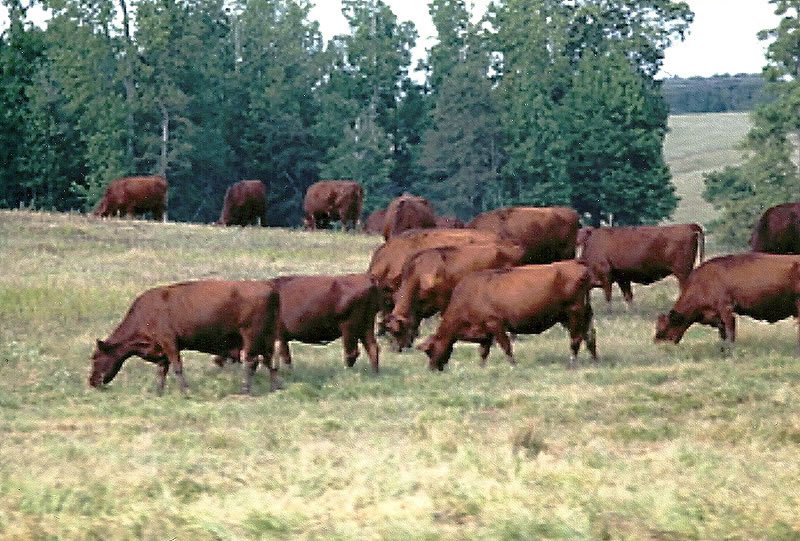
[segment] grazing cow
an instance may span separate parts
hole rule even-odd
[[[610,302],[612,293],[611,289],[614,282],[618,284],[628,305],[633,301],[631,283],[649,285],[670,275],[676,276],[681,289],[693,268],[697,257],[701,263],[704,258],[704,231],[698,224],[679,224],[681,225],[585,228],[585,238],[582,244],[580,260],[589,266],[593,274],[594,286],[603,288],[606,300]]]
[[[655,342],[679,342],[687,329],[695,322],[718,328],[724,350],[735,342],[735,313],[772,323],[793,316],[800,322],[800,256],[753,253],[743,253],[712,258],[692,271],[678,299],[668,314],[660,314],[657,319]],[[798,327],[798,353],[800,353],[800,327]]]
[[[314,230],[318,228],[327,228],[332,220],[340,220],[344,229],[354,229],[360,219],[363,201],[363,190],[359,182],[342,180],[330,180],[313,183],[307,190],[303,201],[304,219],[304,225],[307,229]]]
[[[155,220],[164,220],[167,206],[167,190],[168,186],[166,178],[162,176],[132,176],[114,180],[107,187],[103,197],[98,204],[92,214],[101,217],[115,216],[121,214],[129,218],[150,212]]]
[[[397,342],[398,348],[410,347],[421,320],[444,310],[450,301],[450,296],[457,283],[470,272],[489,269],[518,265],[526,253],[518,244],[499,243],[438,247],[418,252],[409,259],[403,268],[401,286],[393,295],[394,308],[387,318],[387,329]]]
[[[465,226],[464,222],[458,218],[454,216],[437,216],[435,222],[437,228],[464,228]]]
[[[347,367],[352,367],[359,356],[358,341],[362,343],[367,352],[374,372],[379,373],[379,350],[374,331],[375,318],[381,304],[381,293],[366,274],[350,274],[339,276],[283,276],[271,280],[280,297],[279,321],[276,332],[277,352],[284,365],[291,366],[292,360],[288,342],[294,340],[311,344],[326,344],[341,337],[343,344],[344,361]],[[237,357],[235,350],[231,355],[215,357],[214,362],[219,366],[223,366],[226,356],[236,361]]]
[[[754,228],[749,242],[752,251],[779,254],[800,254],[800,202],[795,202],[774,206],[766,210],[760,218]]]
[[[243,180],[230,186],[226,192],[222,211],[217,224],[228,226],[237,225],[241,226],[254,225],[260,222],[261,227],[266,227],[266,188],[260,180]]]
[[[381,235],[383,233],[386,211],[386,209],[378,209],[369,214],[364,223],[364,231],[369,234]]]
[[[192,350],[219,355],[226,355],[233,351],[240,351],[240,360],[247,364],[241,392],[249,394],[253,375],[258,363],[258,355],[271,360],[276,334],[279,301],[276,286],[268,281],[216,281],[210,280],[180,283],[151,289],[143,293],[134,301],[123,320],[106,340],[98,340],[92,359],[92,367],[89,384],[94,387],[109,383],[117,374],[125,360],[134,355],[158,365],[157,393],[163,392],[167,371],[171,365],[184,393],[189,388],[183,372],[180,350]],[[279,389],[280,383],[275,370],[269,365],[271,390]]]
[[[455,341],[463,340],[480,343],[481,366],[484,366],[493,340],[497,341],[511,364],[515,364],[508,332],[523,334],[539,334],[559,322],[569,330],[571,353],[568,366],[574,367],[581,342],[585,340],[593,360],[597,361],[595,334],[589,297],[591,278],[588,268],[577,261],[572,260],[543,265],[531,265],[473,272],[466,277],[454,288],[450,302],[435,333],[417,347],[429,356],[429,368],[442,370],[449,360]]]
[[[387,208],[384,221],[383,235],[385,240],[411,229],[436,228],[436,215],[434,210],[426,199],[407,193],[405,193],[392,201]]]
[[[579,216],[575,210],[564,207],[509,207],[481,213],[465,226],[469,228],[496,232],[502,238],[521,245],[526,249],[525,263],[549,263],[555,261],[575,258],[576,238],[579,226]]]

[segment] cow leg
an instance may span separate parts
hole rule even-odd
[[[586,343],[586,346],[590,353],[593,364],[598,362],[597,350],[596,345],[596,330],[593,324],[590,322],[590,327],[584,335],[584,339]]]
[[[626,307],[629,311],[632,308],[633,298],[631,282],[627,280],[622,280],[617,282],[623,295],[623,297],[626,303]]]
[[[167,373],[170,365],[169,361],[163,361],[158,363],[156,369],[157,376],[156,379],[156,393],[158,396],[162,396],[164,391]]]
[[[720,311],[721,325],[723,326],[725,335],[721,347],[722,352],[728,355],[731,353],[735,339],[735,315],[731,306],[727,306]]]
[[[379,348],[375,334],[373,325],[368,325],[365,331],[359,339],[367,352],[374,374],[379,374]]]
[[[497,321],[493,321],[487,325],[494,338],[505,354],[510,365],[514,366],[517,364],[513,354],[511,342],[509,337],[501,323]]]
[[[605,299],[608,305],[609,311],[611,311],[611,305],[610,305],[612,297],[612,287],[613,283],[607,276],[603,276],[601,285],[604,295]]]
[[[358,342],[358,337],[353,332],[351,328],[347,325],[343,325],[341,328],[342,336],[344,361],[347,368],[351,368],[353,367],[359,355]]]
[[[490,338],[479,343],[480,367],[485,368],[492,344],[493,338]]]
[[[280,360],[281,364],[291,371],[293,367],[291,354],[289,346],[288,341],[279,338],[276,342],[278,346],[278,356]]]
[[[184,375],[182,361],[180,353],[175,345],[164,347],[170,365],[172,366],[174,375],[178,381],[182,393],[186,394],[188,391],[188,384]]]

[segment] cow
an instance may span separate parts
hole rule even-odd
[[[449,360],[455,342],[460,339],[480,344],[481,366],[485,366],[492,342],[496,340],[513,366],[515,362],[508,333],[539,334],[559,322],[569,330],[571,351],[569,367],[574,369],[580,344],[585,340],[593,360],[597,362],[596,339],[589,296],[591,277],[588,267],[574,260],[569,260],[543,265],[529,265],[473,272],[460,281],[453,291],[450,302],[435,333],[417,347],[429,357],[429,369],[442,371]]]
[[[223,208],[217,224],[228,226],[236,225],[241,226],[253,225],[259,222],[262,227],[266,227],[266,188],[261,180],[243,180],[230,186],[225,193]]]
[[[379,373],[379,349],[374,331],[376,315],[381,305],[381,293],[366,274],[350,274],[338,276],[312,275],[283,276],[270,280],[279,295],[279,319],[276,332],[276,349],[279,358],[286,367],[292,368],[292,359],[289,347],[289,340],[312,344],[326,344],[341,337],[343,344],[343,356],[346,367],[353,367],[359,355],[358,342],[366,349],[374,373]],[[221,368],[227,357],[236,362],[238,356],[234,350],[230,355],[219,355],[212,360]]]
[[[314,183],[307,190],[303,201],[304,219],[304,225],[306,229],[314,230],[318,228],[327,228],[332,220],[340,220],[344,229],[354,229],[360,219],[363,201],[363,188],[358,182],[343,180],[328,180]]]
[[[454,216],[436,216],[435,223],[437,228],[464,228],[465,226],[464,222],[458,218]]]
[[[409,193],[405,193],[395,199],[387,206],[384,222],[383,236],[385,240],[411,229],[436,228],[436,213],[427,200]]]
[[[736,340],[735,313],[772,323],[793,316],[800,325],[800,256],[753,253],[744,253],[722,256],[710,259],[692,271],[678,299],[668,314],[660,314],[657,319],[655,341],[678,343],[688,328],[696,322],[718,328],[723,350],[730,349]],[[800,354],[800,326],[798,330],[798,354]]]
[[[465,227],[496,232],[501,238],[522,245],[526,250],[525,264],[545,263],[574,258],[579,221],[578,213],[574,209],[563,207],[508,207],[482,213],[466,224]]]
[[[643,226],[587,228],[581,248],[580,260],[589,266],[593,275],[593,286],[602,288],[607,302],[611,301],[612,283],[617,282],[628,306],[633,302],[631,283],[649,285],[672,274],[677,278],[681,289],[695,265],[695,260],[703,261],[705,240],[702,227],[696,224],[679,224],[666,226]]]
[[[167,204],[167,190],[168,186],[166,178],[162,176],[154,176],[133,176],[121,178],[114,180],[108,185],[104,194],[92,213],[94,216],[103,217],[115,216],[119,213],[129,218],[150,212],[156,221],[165,220]]]
[[[766,210],[755,225],[749,241],[752,251],[779,254],[800,254],[800,202],[794,202],[774,206]]]
[[[383,305],[379,322],[379,331],[382,335],[385,331],[385,324],[388,314],[392,307],[392,293],[399,288],[404,264],[416,252],[432,247],[493,243],[500,242],[498,235],[491,232],[466,229],[423,229],[407,231],[391,238],[378,248],[373,254],[368,269],[368,273],[383,293]]]
[[[467,229],[426,229],[408,231],[391,238],[375,250],[372,257],[368,268],[368,272],[378,286],[388,293],[396,291],[400,285],[403,266],[410,257],[417,252],[426,249],[435,247],[474,244],[496,243],[501,241],[498,235],[488,231],[479,231]]]
[[[242,387],[243,394],[251,393],[252,377],[258,364],[258,355],[271,360],[276,336],[279,304],[277,287],[269,281],[226,281],[206,280],[179,283],[147,290],[135,299],[123,320],[106,340],[97,340],[93,355],[89,385],[99,387],[112,381],[127,358],[135,355],[158,365],[156,392],[162,395],[168,370],[171,365],[183,393],[189,390],[184,374],[180,351],[193,350],[218,355],[226,355],[233,351],[240,351],[240,359],[246,366]],[[271,391],[280,388],[281,384],[275,370],[269,365]]]
[[[377,209],[368,215],[368,216],[364,222],[364,232],[368,234],[382,235],[385,221],[386,209]]]
[[[447,307],[453,289],[464,276],[474,271],[518,265],[526,253],[519,245],[504,242],[500,243],[437,247],[418,252],[407,261],[403,268],[400,288],[393,295],[394,308],[387,318],[386,325],[388,331],[395,339],[399,349],[410,347],[421,320],[442,311]]]

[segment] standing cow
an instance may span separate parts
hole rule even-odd
[[[454,344],[458,339],[480,344],[481,366],[484,366],[493,341],[497,341],[511,364],[515,364],[508,332],[520,334],[539,334],[559,322],[569,330],[571,351],[569,366],[574,368],[580,344],[585,340],[593,360],[597,360],[595,333],[589,299],[591,280],[589,270],[582,263],[572,260],[543,265],[531,265],[474,272],[465,277],[454,289],[450,302],[435,333],[417,347],[429,356],[429,369],[442,371],[452,353]]]
[[[690,275],[678,299],[668,314],[660,314],[657,321],[655,338],[656,342],[679,342],[687,329],[694,323],[700,323],[717,328],[725,349],[735,342],[735,313],[772,323],[793,316],[800,323],[800,256],[747,253],[713,258],[700,265]],[[798,353],[800,353],[800,326],[798,327]]]
[[[387,208],[384,220],[383,236],[385,240],[411,229],[423,229],[436,227],[436,215],[434,210],[426,199],[409,193],[405,193],[392,201]]]
[[[779,254],[800,254],[800,202],[794,202],[774,206],[766,210],[760,218],[754,228],[749,242],[752,251]]]
[[[240,359],[246,366],[242,389],[243,393],[250,394],[253,373],[258,365],[258,355],[271,360],[275,341],[279,303],[276,286],[268,281],[220,281],[208,280],[181,283],[150,289],[136,298],[123,320],[106,340],[98,340],[93,355],[89,383],[93,388],[111,382],[128,358],[135,355],[158,365],[157,393],[163,393],[167,371],[171,365],[183,393],[188,390],[180,354],[181,350],[193,350],[218,355],[228,355],[232,351],[240,352]],[[280,381],[269,363],[271,391],[280,388]]]
[[[314,230],[318,228],[327,228],[332,220],[340,220],[344,229],[354,229],[359,221],[361,216],[363,201],[363,190],[359,182],[340,180],[329,180],[314,183],[307,190],[303,201],[304,219],[304,225],[306,229]]]
[[[129,218],[150,212],[155,220],[165,220],[166,216],[168,183],[165,176],[134,176],[117,179],[111,182],[92,214],[101,217],[115,216],[119,213]]]
[[[636,283],[649,285],[670,275],[677,277],[681,290],[695,265],[695,259],[704,260],[704,231],[697,223],[666,226],[648,226],[583,228],[581,234],[583,238],[580,260],[589,266],[592,273],[595,287],[602,287],[607,302],[611,301],[613,282],[618,283],[626,303],[630,304],[633,298],[631,284]]]
[[[509,207],[481,213],[467,224],[468,228],[491,231],[497,233],[501,238],[523,246],[526,251],[525,263],[545,263],[574,258],[575,254],[577,232],[579,228],[579,217],[576,211],[570,208],[562,207]]]
[[[228,226],[236,225],[241,226],[254,225],[259,222],[262,227],[266,227],[266,188],[261,180],[243,180],[232,185],[227,189],[224,199],[223,208],[217,224]]]
[[[449,303],[452,292],[462,278],[474,271],[518,265],[525,255],[524,250],[518,245],[504,242],[458,246],[448,246],[428,249],[418,252],[407,261],[403,269],[400,288],[393,294],[394,308],[387,318],[386,326],[390,334],[395,338],[399,350],[410,346],[417,332],[421,320],[444,310]]]

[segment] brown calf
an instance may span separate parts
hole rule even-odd
[[[800,202],[795,202],[774,206],[766,210],[760,218],[754,228],[749,242],[752,250],[756,252],[762,252],[778,254],[800,254]]]
[[[260,222],[261,227],[266,227],[266,188],[260,180],[243,180],[232,185],[227,189],[224,199],[223,208],[217,224],[228,226],[236,225],[241,226],[254,225]]]

